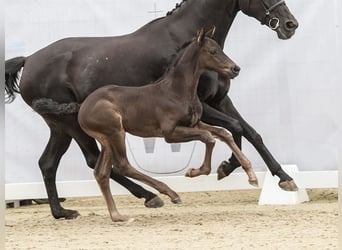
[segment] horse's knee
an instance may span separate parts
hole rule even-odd
[[[262,145],[263,144],[263,140],[260,134],[256,133],[257,134],[253,135],[253,140],[254,140],[256,144]]]
[[[53,177],[56,175],[57,168],[59,163],[55,162],[49,158],[44,156],[43,156],[39,159],[38,164],[44,179],[48,178]]]
[[[214,146],[216,142],[215,138],[212,135],[209,131],[204,131],[201,136],[202,137],[202,141],[206,144],[212,146]]]
[[[118,174],[122,176],[127,176],[129,171],[129,165],[125,163],[121,163],[123,162],[119,163],[114,163],[113,168],[114,171]]]
[[[218,128],[218,136],[222,138],[226,138],[229,141],[234,141],[234,139],[231,132],[230,133],[227,129],[223,128]]]
[[[86,162],[89,168],[90,167],[92,169],[94,169],[96,165],[98,157],[99,156],[92,155],[91,156],[87,156],[86,158]]]
[[[42,172],[46,170],[47,168],[47,161],[46,157],[42,156],[38,161],[38,163],[39,167]]]
[[[243,128],[238,120],[237,120],[230,122],[230,123],[228,127],[230,131],[234,134],[242,135],[243,131]]]
[[[107,183],[108,181],[109,183],[109,176],[107,176],[104,172],[98,171],[95,169],[93,173],[95,178],[99,185],[103,185]]]
[[[51,171],[48,170],[53,168],[49,167],[50,164],[47,164],[47,161],[44,159],[40,158],[38,162],[39,167],[41,172],[44,179],[49,177],[47,176],[51,174]]]
[[[56,132],[55,130],[51,129],[51,133],[49,141],[44,150],[44,151],[38,161],[38,164],[44,178],[54,178],[61,158],[68,148],[71,142],[71,137],[65,134],[60,132]]]

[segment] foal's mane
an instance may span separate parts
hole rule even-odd
[[[178,63],[179,61],[182,57],[184,53],[186,47],[187,47],[195,40],[193,39],[192,39],[188,41],[184,43],[183,44],[183,45],[178,48],[175,54],[172,55],[171,58],[170,62],[164,71],[164,72],[161,77],[156,80],[155,83],[157,83],[161,81]]]
[[[178,62],[183,55],[186,47],[187,47],[195,40],[193,39],[184,43],[183,44],[183,45],[178,48],[176,52],[171,58],[171,62],[168,67],[166,71],[168,72],[169,70],[178,64]]]

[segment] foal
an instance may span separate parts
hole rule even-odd
[[[128,132],[139,137],[164,137],[166,142],[171,143],[186,142],[194,140],[199,140],[206,144],[205,159],[200,169],[191,169],[187,172],[187,176],[192,177],[204,174],[209,174],[211,169],[211,157],[216,137],[226,143],[232,150],[243,166],[249,178],[250,183],[257,184],[257,179],[249,161],[238,148],[229,132],[221,128],[210,126],[200,121],[202,107],[197,95],[197,86],[200,75],[206,70],[212,70],[229,77],[233,78],[238,75],[240,68],[225,55],[219,45],[214,40],[205,37],[205,33],[202,29],[196,38],[187,45],[178,55],[168,72],[156,83],[140,87],[106,86],[99,89],[88,96],[81,106],[78,116],[79,122],[83,130],[98,141],[101,145],[101,152],[94,170],[94,174],[106,201],[112,221],[128,221],[129,217],[119,214],[110,190],[109,181],[111,169],[122,175],[130,177],[145,183],[170,197],[172,202],[177,203],[181,202],[177,193],[170,189],[167,185],[141,173],[131,166],[126,156],[125,133]]]

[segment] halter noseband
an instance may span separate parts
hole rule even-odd
[[[262,22],[260,23],[265,24],[266,22],[267,17],[269,19],[268,24],[268,25],[272,30],[276,30],[279,26],[280,21],[279,18],[275,17],[270,17],[271,12],[275,10],[275,9],[281,5],[285,4],[285,1],[283,0],[281,0],[273,5],[269,7],[268,8],[264,1],[265,0],[262,0],[263,5],[265,9],[265,16]],[[276,22],[273,24],[271,23]]]

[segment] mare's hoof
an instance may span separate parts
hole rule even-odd
[[[280,181],[279,183],[279,187],[282,189],[286,191],[298,191],[298,188],[296,184],[293,180],[289,180],[285,181]]]
[[[254,186],[255,187],[259,187],[257,178],[256,180],[250,180],[248,181],[250,185]]]
[[[67,220],[75,219],[79,216],[80,216],[79,212],[75,210],[70,210],[64,209],[61,213],[57,215],[53,215],[55,219],[65,218]]]
[[[227,174],[226,175],[225,168],[228,168],[229,166],[229,162],[225,161],[223,161],[220,165],[217,170],[217,179],[220,180],[229,175],[231,172]]]
[[[65,219],[69,219],[67,220],[71,219],[75,219],[79,216],[80,216],[79,212],[75,210],[67,210],[71,212],[69,213],[65,216]]]
[[[177,204],[182,204],[182,201],[179,197],[173,200],[172,201],[171,199],[172,203]]]
[[[151,208],[156,208],[163,207],[164,203],[162,199],[161,199],[157,196],[155,196],[155,197],[149,200],[150,201],[145,201],[144,205],[146,206],[144,207]]]

